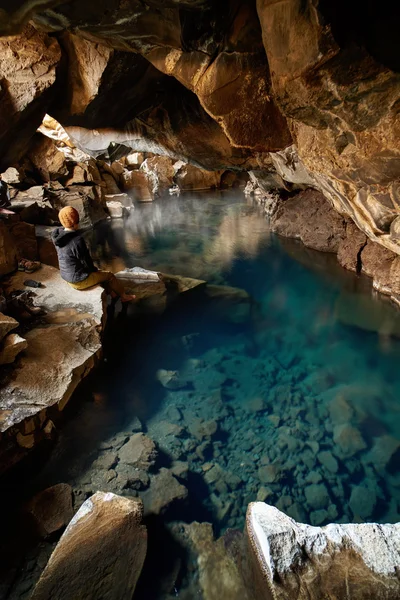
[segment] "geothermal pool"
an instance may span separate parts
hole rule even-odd
[[[203,279],[213,284],[243,288],[252,298],[248,313],[213,311],[213,304],[180,304],[161,318],[138,323],[118,318],[108,332],[104,361],[81,391],[77,412],[63,428],[59,440],[42,472],[32,482],[38,489],[60,482],[70,483],[76,490],[86,490],[97,458],[115,450],[108,442],[133,433],[140,418],[145,434],[156,441],[160,451],[159,464],[168,468],[178,463],[189,497],[165,514],[165,520],[211,521],[218,536],[228,528],[242,528],[247,504],[257,499],[273,504],[296,520],[320,526],[329,522],[400,521],[400,311],[372,291],[370,280],[342,270],[334,257],[305,249],[300,243],[271,235],[263,210],[238,192],[166,198],[152,204],[138,205],[128,219],[103,223],[92,236],[92,248],[101,262],[115,270],[136,266]],[[177,370],[182,385],[170,390],[160,383],[160,370]],[[133,492],[126,488],[116,491],[125,494]]]

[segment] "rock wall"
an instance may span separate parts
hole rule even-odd
[[[133,149],[167,155],[213,170],[228,168],[250,170],[270,186],[286,189],[311,186],[321,191],[340,214],[353,220],[366,236],[399,254],[400,191],[400,127],[399,111],[400,83],[397,35],[389,36],[396,21],[396,7],[371,5],[366,12],[358,2],[349,7],[343,0],[334,11],[326,0],[289,0],[283,5],[272,0],[191,0],[172,0],[167,5],[159,0],[113,0],[101,6],[96,2],[43,0],[5,4],[0,15],[0,34],[18,33],[17,38],[2,38],[5,52],[0,71],[6,81],[15,81],[13,73],[23,71],[22,94],[13,94],[17,98],[15,118],[4,125],[13,150],[7,142],[1,148],[2,161],[8,165],[35,130],[34,118],[26,121],[27,110],[38,116],[45,108],[63,124],[79,146],[94,156],[117,158]],[[30,40],[43,49],[40,68]],[[59,96],[52,98],[48,93],[56,80]],[[39,31],[25,23],[32,18]],[[40,86],[29,85],[39,76]]]

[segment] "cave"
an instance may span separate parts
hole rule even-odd
[[[400,444],[398,363],[400,355],[400,97],[398,7],[387,1],[275,0],[0,0],[0,505],[4,516],[0,541],[0,598],[7,600],[172,600],[285,600],[396,599],[400,597]]]

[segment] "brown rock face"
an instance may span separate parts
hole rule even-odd
[[[52,599],[63,600],[74,598],[121,600],[132,597],[145,559],[147,544],[147,532],[142,522],[142,505],[140,501],[120,497],[110,493],[98,492],[84,503],[67,528],[51,557],[32,595],[32,600]]]
[[[252,575],[248,584],[257,599],[268,600],[311,600],[347,598],[353,600],[394,600],[399,597],[400,587],[398,568],[400,557],[400,536],[399,524],[392,525],[362,524],[330,525],[320,528],[298,523],[274,507],[258,502],[249,505],[246,522],[249,559]],[[366,498],[365,490],[361,490],[364,510],[368,512],[371,499]]]
[[[61,52],[60,47],[56,39],[37,31],[29,24],[21,34],[13,38],[0,38],[0,74],[1,86],[0,109],[0,170],[4,169],[17,160],[24,152],[30,139],[40,124],[52,99],[52,92],[56,79],[56,70],[61,58]]]

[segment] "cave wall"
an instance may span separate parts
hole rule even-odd
[[[23,44],[28,31],[59,52],[53,68],[58,66],[56,87],[53,98],[42,89],[37,116],[45,108],[58,118],[79,146],[95,156],[104,155],[113,148],[129,148],[166,154],[210,169],[231,168],[251,170],[262,175],[275,173],[271,180],[310,186],[321,190],[338,212],[353,219],[370,238],[399,254],[400,246],[400,110],[399,40],[394,29],[399,9],[385,0],[381,3],[322,0],[219,0],[86,0],[39,0],[2,1],[0,12],[0,34],[18,33],[32,17],[38,32],[30,27],[12,42],[3,37],[2,44]],[[11,155],[0,138],[3,167],[20,149],[24,138],[32,134],[32,126],[21,119],[18,131],[19,145]],[[2,82],[10,80],[4,60],[0,65]],[[6,129],[12,133],[16,127],[8,122]],[[4,107],[4,93],[0,98],[0,106]]]

